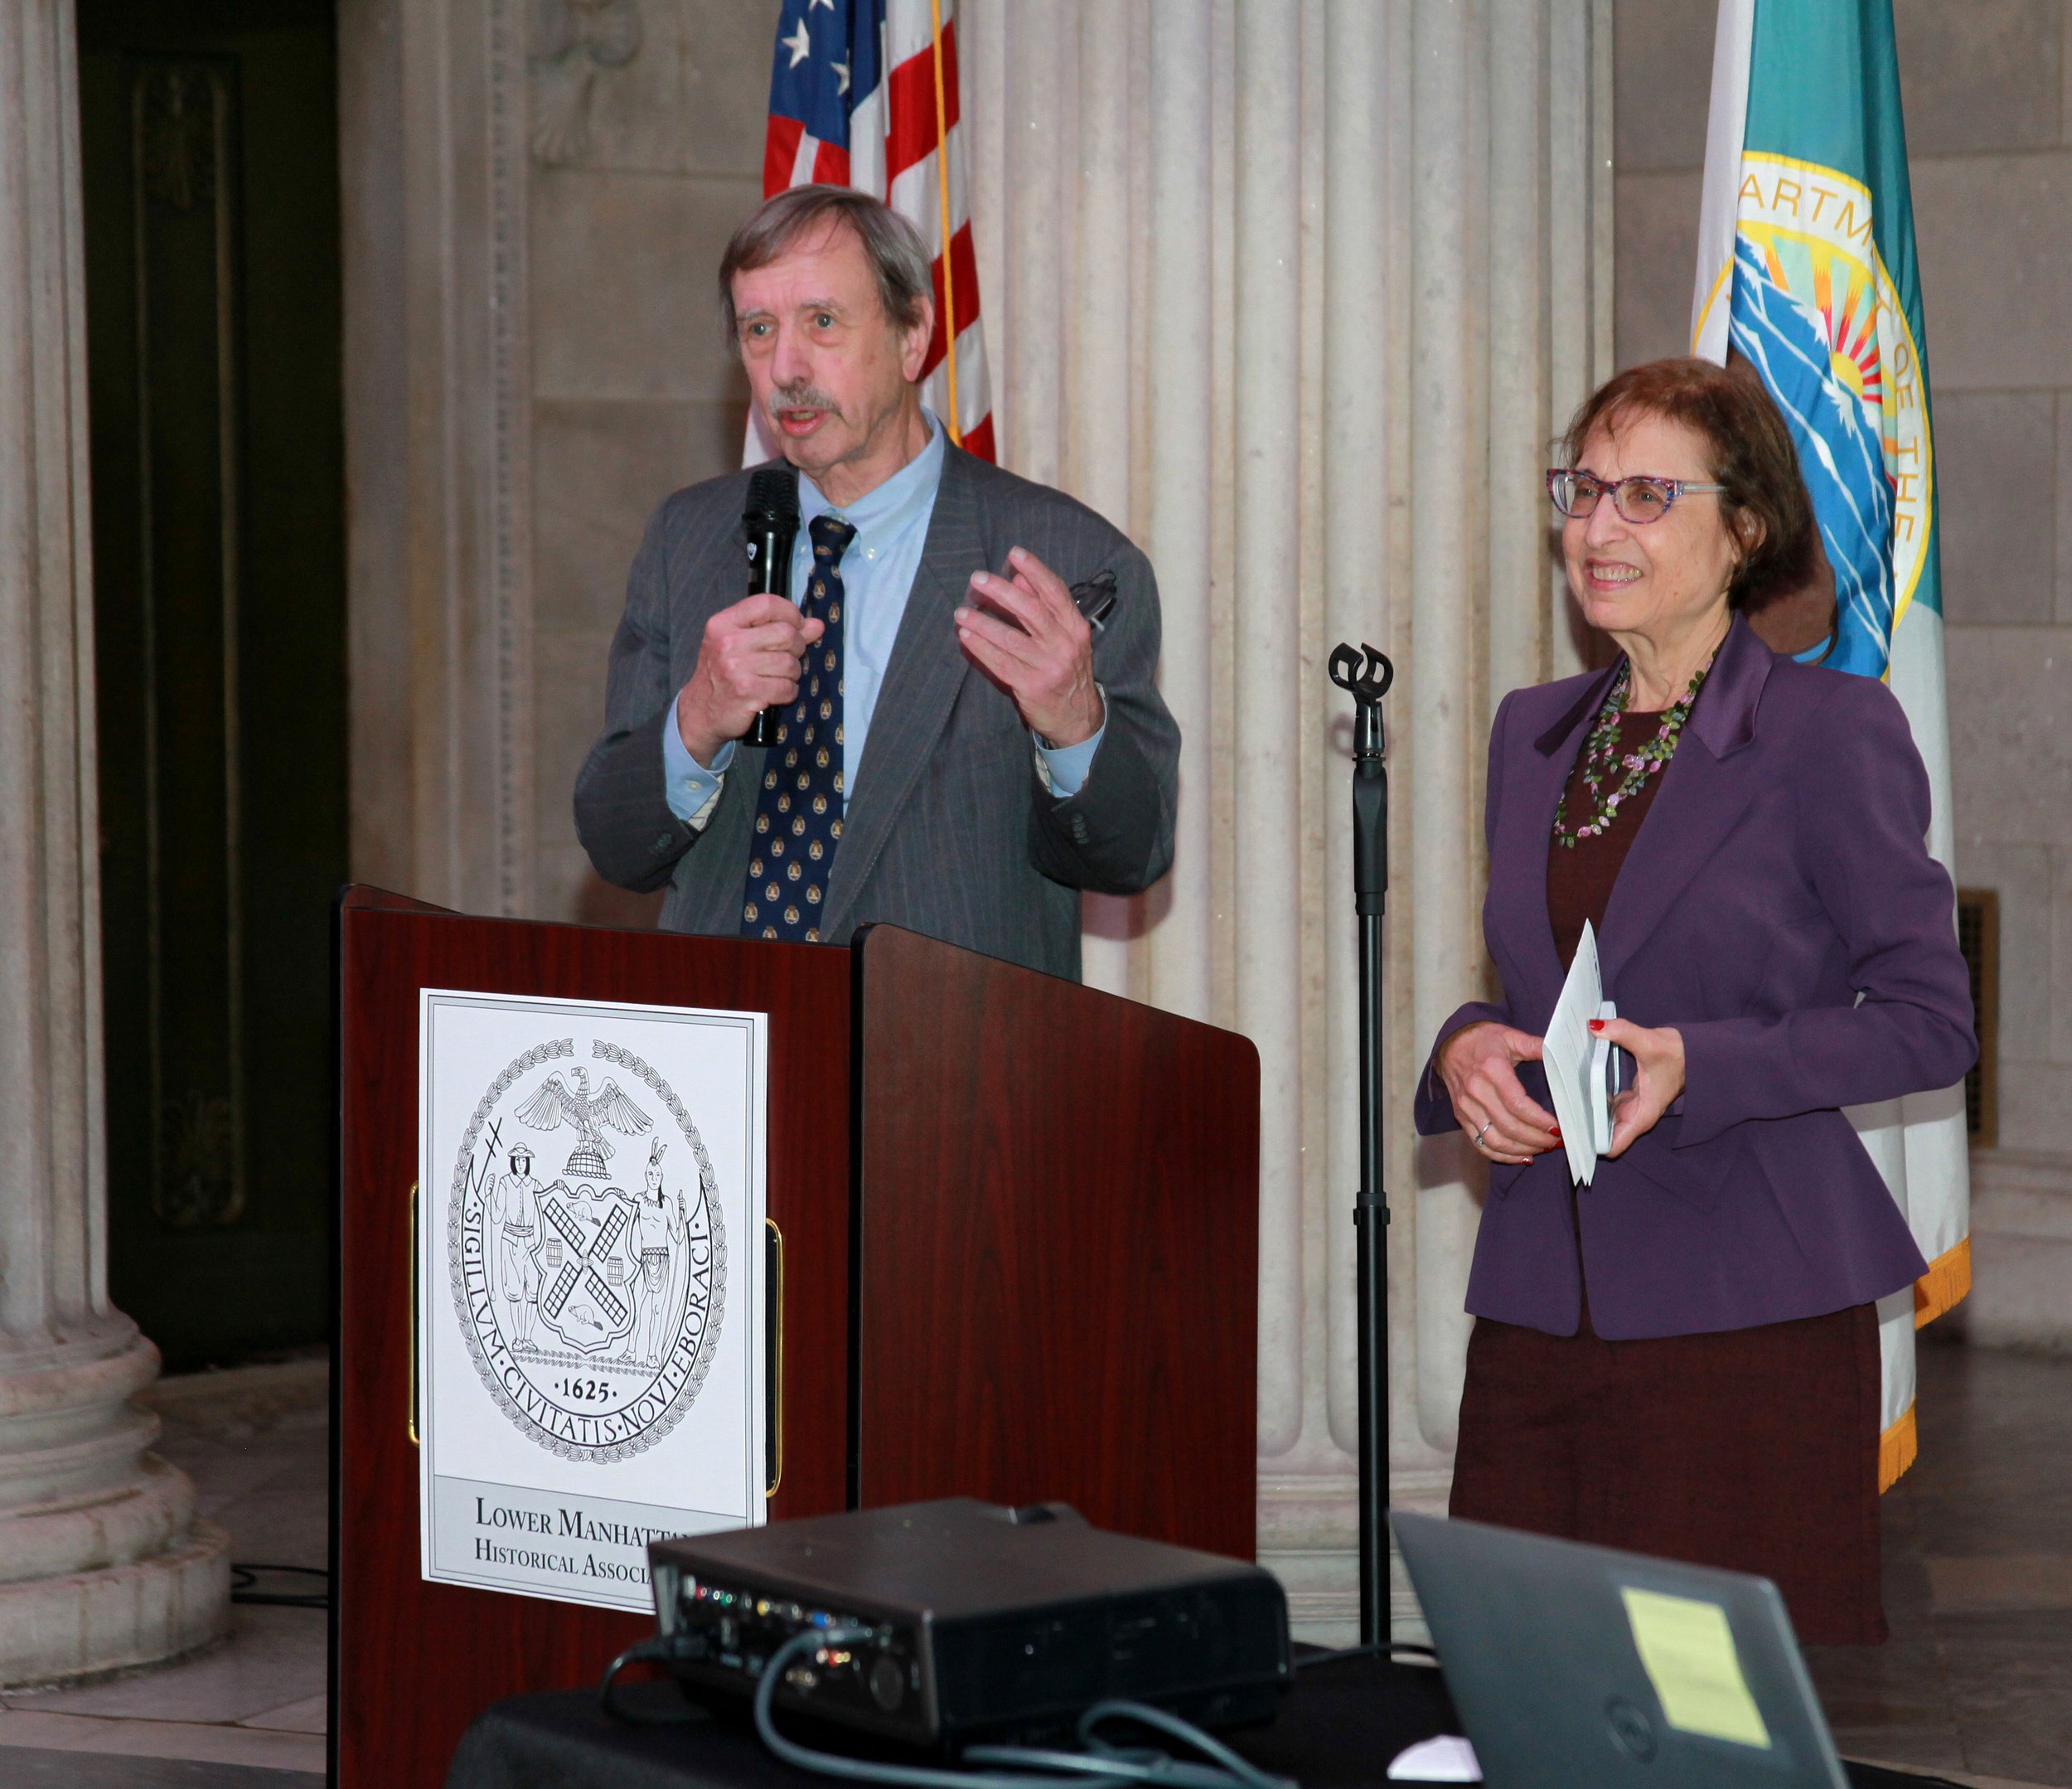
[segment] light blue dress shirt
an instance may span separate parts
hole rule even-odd
[[[812,562],[810,524],[821,514],[835,514],[857,531],[844,553],[840,569],[845,596],[843,784],[845,811],[856,786],[856,773],[927,535],[944,459],[944,432],[935,416],[923,409],[930,439],[920,454],[892,477],[845,508],[831,506],[806,476],[799,476],[800,526],[794,548],[792,589],[805,592]],[[700,824],[733,760],[738,742],[724,743],[709,768],[699,764],[681,740],[673,701],[664,717],[662,744],[667,804],[685,825]],[[1058,749],[1035,744],[1054,795],[1068,798],[1082,788],[1106,726],[1085,742]]]

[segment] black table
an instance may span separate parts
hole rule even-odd
[[[527,1694],[495,1704],[469,1728],[453,1760],[446,1789],[800,1789],[802,1784],[829,1782],[779,1762],[765,1751],[742,1709],[687,1725],[632,1726],[605,1715],[590,1691]],[[1218,1735],[1254,1763],[1312,1789],[1364,1789],[1383,1784],[1389,1761],[1418,1738],[1460,1730],[1441,1679],[1435,1670],[1358,1657],[1318,1664],[1302,1670],[1271,1724]],[[1944,1781],[1851,1762],[1847,1768],[1854,1789],[1955,1789]],[[623,1685],[620,1694],[629,1709],[651,1717],[680,1711],[686,1705],[671,1685],[635,1683]]]
[[[492,1705],[467,1732],[452,1763],[447,1789],[580,1789],[589,1784],[628,1789],[796,1789],[816,1779],[770,1757],[743,1714],[723,1714],[709,1722],[662,1727],[630,1727],[605,1714],[590,1692],[564,1692],[518,1696]],[[1396,1753],[1421,1738],[1458,1728],[1443,1683],[1436,1670],[1368,1659],[1337,1661],[1303,1670],[1272,1724],[1219,1735],[1251,1760],[1314,1789],[1377,1782]],[[622,1699],[637,1714],[658,1714],[683,1709],[683,1699],[666,1685],[623,1685]]]

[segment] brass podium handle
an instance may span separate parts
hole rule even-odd
[[[775,1496],[782,1482],[783,1467],[783,1419],[784,1248],[782,1232],[774,1219],[766,1218],[767,1312],[766,1368],[768,1386],[765,1408],[767,1427],[766,1499]]]
[[[409,1343],[409,1393],[406,1420],[407,1436],[413,1447],[421,1446],[419,1420],[419,1183],[413,1181],[408,1201],[409,1225],[408,1248]]]

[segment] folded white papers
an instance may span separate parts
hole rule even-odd
[[[1611,1098],[1616,1088],[1618,1054],[1615,1047],[1588,1030],[1591,1019],[1616,1016],[1615,1007],[1603,999],[1595,929],[1586,919],[1566,980],[1545,1031],[1542,1059],[1573,1182],[1590,1185],[1600,1153],[1610,1146],[1611,1130]]]

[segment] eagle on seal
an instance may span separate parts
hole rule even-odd
[[[618,1088],[615,1080],[607,1078],[596,1094],[590,1092],[588,1070],[579,1066],[569,1071],[574,1090],[559,1073],[554,1074],[516,1113],[519,1121],[538,1130],[551,1130],[567,1122],[578,1130],[583,1142],[608,1158],[616,1151],[604,1133],[607,1127],[628,1135],[648,1132],[651,1122]]]

